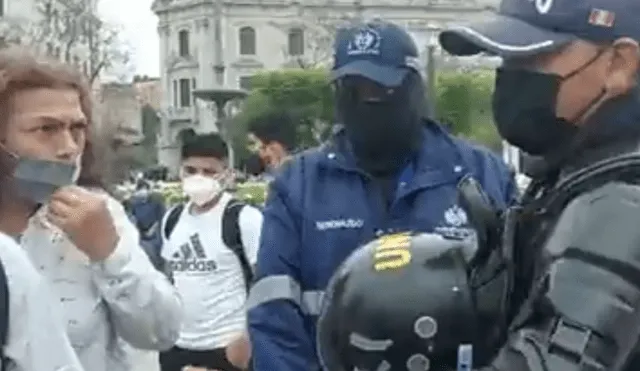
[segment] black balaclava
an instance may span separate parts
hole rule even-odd
[[[358,80],[347,77],[338,82],[336,92],[338,115],[341,119],[346,131],[347,136],[359,165],[362,169],[374,175],[387,175],[399,171],[415,153],[419,150],[423,135],[422,126],[425,109],[424,85],[420,76],[417,72],[411,71],[400,86],[394,89],[390,89],[384,100],[369,101],[358,96],[356,85]]]

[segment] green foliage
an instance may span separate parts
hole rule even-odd
[[[266,200],[266,196],[268,188],[267,183],[257,182],[246,182],[248,183],[239,184],[237,188],[235,193],[235,197],[239,200],[243,201],[248,204],[257,205],[263,205]]]
[[[253,205],[263,205],[266,199],[266,193],[268,188],[266,183],[256,182],[249,182],[237,185],[235,192],[235,196],[237,199]],[[182,191],[180,183],[173,183],[175,184],[166,185],[160,192],[166,206],[169,207],[179,203],[186,202],[187,198]]]
[[[442,122],[449,125],[454,133],[498,150],[501,142],[493,124],[493,120],[491,108],[491,99],[494,83],[494,71],[480,70],[478,71],[439,71],[437,75],[436,90],[436,117]]]
[[[254,76],[251,83],[252,89],[251,93],[244,103],[242,113],[235,118],[232,130],[236,152],[241,153],[246,146],[247,123],[253,119],[262,115],[269,110],[285,110],[291,113],[300,123],[298,130],[298,148],[305,148],[319,144],[317,139],[326,137],[330,130],[330,125],[333,119],[333,97],[326,70],[317,69],[308,69],[304,70],[292,69],[262,73]]]
[[[328,80],[326,71],[318,69],[312,69],[308,70],[286,70],[278,71],[256,75],[253,80],[253,84],[255,91],[268,97],[269,101],[272,105],[272,108],[282,108],[289,109],[301,116],[312,117],[325,121],[331,121],[333,115],[332,92]]]
[[[186,202],[188,197],[182,192],[181,183],[170,183],[172,184],[167,184],[160,190],[162,198],[163,198],[165,206],[168,208],[175,205],[179,203]]]

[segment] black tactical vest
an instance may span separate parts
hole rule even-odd
[[[510,298],[509,322],[512,328],[520,326],[527,322],[533,309],[526,307],[532,303],[527,299],[536,296],[535,290],[545,289],[538,284],[546,274],[550,260],[546,254],[544,247],[554,227],[567,205],[578,196],[614,181],[640,185],[640,148],[624,153],[619,153],[594,162],[578,169],[550,179],[533,181],[523,196],[519,205],[515,208],[512,223],[513,234],[510,242],[514,261],[514,283]],[[640,370],[640,341],[637,353],[627,370]]]

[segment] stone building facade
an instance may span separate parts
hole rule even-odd
[[[197,89],[210,89],[217,85],[216,72],[220,72],[223,84],[228,87],[249,89],[250,77],[259,71],[291,67],[323,64],[330,61],[333,33],[339,25],[358,19],[384,18],[406,26],[424,53],[439,29],[452,22],[482,18],[496,5],[495,0],[156,0],[152,8],[159,18],[159,24],[161,87],[165,93],[161,104],[162,126],[159,145],[159,162],[171,169],[177,169],[177,153],[182,135],[187,132],[212,132],[217,130],[214,111],[211,105],[194,98],[192,92]]]

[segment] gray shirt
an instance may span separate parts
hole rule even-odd
[[[46,220],[46,207],[41,208],[31,219],[22,236],[21,243],[35,267],[52,285],[53,292],[61,302],[68,335],[74,349],[85,369],[93,371],[128,371],[132,370],[131,349],[127,344],[140,349],[157,350],[169,349],[178,338],[182,316],[182,302],[174,287],[165,276],[154,268],[139,243],[138,231],[130,221],[121,204],[105,194],[105,198],[119,236],[118,245],[111,255],[102,263],[93,263],[59,230]]]
[[[8,371],[82,371],[81,366],[67,336],[58,301],[51,296],[51,288],[47,281],[35,270],[25,253],[16,242],[4,234],[0,234],[0,257],[7,276],[7,283],[9,291],[9,329],[7,342],[4,353],[9,362]]]

